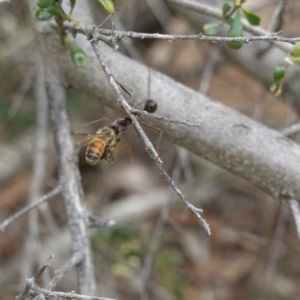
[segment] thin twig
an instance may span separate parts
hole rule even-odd
[[[200,92],[205,95],[207,92],[209,88],[211,80],[214,70],[217,60],[217,59],[222,48],[222,44],[218,44],[220,45],[214,45],[210,50],[210,52],[207,61],[204,66],[202,74],[201,79],[199,90],[199,92]]]
[[[23,208],[13,215],[7,219],[3,221],[0,225],[0,232],[5,230],[6,227],[18,218],[20,217],[32,209],[33,209],[44,202],[58,195],[61,191],[61,187],[59,184],[58,186],[48,193],[43,196],[39,199]]]
[[[201,127],[201,124],[197,123],[192,123],[185,120],[177,120],[163,116],[157,115],[136,109],[132,107],[130,109],[132,113],[136,113],[142,116],[144,116],[155,119],[160,120],[165,122],[169,125],[173,123],[180,124],[184,125],[188,127]]]
[[[146,0],[146,2],[149,7],[151,11],[158,21],[164,30],[164,31],[168,32],[168,27],[167,27],[169,22],[172,18],[172,16],[169,9],[163,1],[157,0]]]
[[[273,277],[277,269],[280,255],[280,250],[283,242],[282,239],[287,229],[287,223],[289,219],[289,212],[284,206],[280,207],[280,213],[278,219],[274,237],[270,248],[270,253],[269,258],[267,264],[265,276],[265,283],[263,286],[264,290],[263,291],[263,295],[262,299],[267,299],[270,288],[273,281]]]
[[[34,284],[35,285],[36,280],[40,278],[40,277],[48,266],[50,265],[49,262],[49,261],[55,256],[51,255],[48,260],[46,264],[45,264],[40,267],[35,275],[29,279],[26,280],[26,284],[24,288],[18,296],[16,296],[16,300],[25,300],[29,294],[31,289],[30,283]]]
[[[286,5],[287,0],[278,0],[278,2],[277,6],[274,11],[268,26],[268,30],[269,32],[276,31],[280,30],[282,26],[283,22],[284,9]]]
[[[141,127],[134,114],[134,111],[129,105],[121,93],[117,84],[114,78],[111,74],[107,65],[103,58],[102,54],[98,45],[95,41],[90,41],[92,46],[101,65],[106,75],[108,81],[117,96],[117,100],[124,109],[128,115],[131,119],[135,127],[139,134],[142,138],[145,144],[146,148],[145,150],[154,161],[158,167],[161,173],[165,178],[175,192],[189,209],[193,211],[195,214],[201,221],[206,231],[210,236],[211,232],[209,226],[199,213],[203,213],[202,209],[197,208],[188,201],[182,193],[177,187],[164,168],[163,163],[151,142]]]
[[[171,203],[170,197],[164,204],[161,210],[159,219],[156,223],[153,235],[152,236],[148,252],[145,257],[145,262],[141,274],[141,290],[140,292],[142,300],[148,300],[149,298],[147,291],[148,284],[152,269],[155,256],[158,249],[160,240],[169,214]],[[181,172],[181,166],[178,162],[173,172],[172,177],[177,181],[179,180]]]
[[[231,37],[209,36],[205,35],[201,33],[190,35],[177,35],[154,33],[144,33],[129,31],[120,31],[105,29],[94,27],[93,29],[94,33],[91,42],[102,40],[103,35],[105,38],[104,42],[116,42],[125,38],[148,39],[152,39],[167,40],[173,42],[180,40],[190,40],[209,41],[214,43],[223,42],[242,42],[246,44],[255,41],[275,41],[285,43],[294,44],[299,41],[300,41],[300,37],[290,38],[283,37],[278,34],[281,32],[264,35],[248,37]]]
[[[70,230],[72,241],[73,254],[79,252],[84,252],[83,259],[77,266],[77,271],[79,290],[82,294],[94,295],[96,292],[96,285],[94,271],[94,267],[88,227],[85,221],[86,215],[86,208],[83,200],[84,196],[81,184],[77,161],[76,162],[75,148],[71,134],[71,129],[70,122],[67,110],[66,97],[66,92],[65,88],[59,79],[60,75],[53,70],[53,74],[49,73],[48,77],[47,92],[49,101],[50,113],[54,134],[55,147],[56,147],[60,183],[68,220],[68,225]]]
[[[51,291],[41,288],[38,287],[35,283],[31,281],[29,284],[30,288],[35,290],[38,294],[42,294],[48,298],[61,299],[73,299],[92,300],[115,300],[115,299],[103,297],[90,296],[78,294],[72,292],[68,293],[55,291]]]
[[[47,286],[47,289],[51,291],[64,276],[67,273],[75,266],[82,261],[83,257],[83,252],[77,252],[72,255],[72,256],[64,266],[58,270],[55,271],[55,275],[54,276],[51,280]]]
[[[292,199],[289,201],[290,205],[294,218],[297,232],[297,233],[300,240],[300,214],[299,201],[295,200],[296,199]]]
[[[193,10],[191,11],[195,12],[223,21],[222,13],[220,9],[217,9],[210,5],[207,5],[198,1],[197,2],[189,0],[165,0],[166,2],[183,8]],[[254,35],[259,36],[265,36],[270,35],[270,33],[262,28],[258,26],[254,26],[250,25],[247,21],[243,19],[242,21],[243,27],[244,30]],[[286,44],[278,43],[271,41],[276,47],[286,52],[291,50],[291,46]]]
[[[33,203],[41,197],[46,171],[46,156],[48,141],[47,142],[48,128],[48,103],[45,88],[44,68],[40,56],[36,56],[35,66],[39,66],[36,73],[35,84],[36,112],[37,118],[35,140],[35,150],[32,154],[33,164],[33,175],[28,203]],[[24,254],[26,258],[20,267],[21,274],[21,278],[27,278],[32,272],[32,270],[37,261],[37,250],[39,230],[37,214],[37,210],[30,210],[28,218],[28,237],[27,235]]]
[[[108,219],[108,220],[96,215],[94,215],[90,213],[88,217],[88,223],[89,227],[94,228],[107,228],[115,226],[118,223],[114,220]]]
[[[299,132],[300,134],[300,123],[296,123],[298,124],[295,124],[281,131],[282,134],[287,137],[292,137],[298,134]]]

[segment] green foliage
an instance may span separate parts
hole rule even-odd
[[[222,15],[224,19],[226,19],[230,11],[232,11],[234,6],[232,2],[225,2],[222,7]]]
[[[46,8],[46,11],[54,16],[58,17],[62,17],[64,19],[68,19],[68,17],[66,13],[64,11],[60,3],[58,2],[54,2],[52,1],[49,7]]]
[[[87,64],[86,57],[86,55],[84,51],[73,43],[67,41],[67,45],[69,46],[71,59],[74,64],[79,68],[85,68]]]
[[[205,34],[208,35],[216,35],[219,31],[222,25],[222,23],[208,23],[204,25],[203,29]]]
[[[72,10],[73,9],[76,3],[76,0],[70,0],[70,5]]]
[[[183,256],[179,251],[175,250],[165,250],[156,257],[155,264],[155,270],[158,277],[164,287],[171,293],[175,295],[177,299],[181,299],[186,286],[186,282],[183,279],[178,272],[178,268],[182,265],[183,261]]]
[[[116,276],[125,278],[129,278],[143,267],[143,260],[149,249],[150,240],[140,233],[137,229],[120,227],[120,228],[98,230],[92,237],[92,244],[96,254],[99,253],[102,259],[104,256],[105,261],[110,260],[111,268],[112,273]],[[180,251],[175,249],[166,249],[160,250],[156,253],[153,269],[153,275],[157,281],[173,295],[178,299],[182,298],[186,285],[186,281],[179,271],[182,266],[184,259]],[[160,247],[168,242],[168,236],[163,236],[160,240]]]
[[[228,22],[230,26],[227,36],[230,37],[243,37],[243,27],[241,22],[240,13],[238,10],[233,18],[228,20]],[[239,49],[243,46],[243,42],[227,42],[227,45],[232,49]]]
[[[255,26],[260,24],[260,17],[251,11],[242,7],[241,1],[237,0],[226,1],[222,6],[222,16],[224,20],[223,23],[208,23],[204,25],[203,30],[206,35],[216,35],[219,31],[222,25],[226,22],[229,24],[229,29],[227,35],[227,37],[235,38],[239,37],[243,37],[243,29],[241,15],[241,11],[242,12],[250,24]],[[227,42],[228,47],[232,49],[239,49],[243,46],[243,42]]]
[[[51,0],[37,0],[37,6],[43,9],[46,8],[48,8],[50,6]]]
[[[21,109],[17,113],[14,117],[9,116],[8,111],[9,113],[9,106],[2,103],[0,103],[0,128],[2,134],[5,140],[10,141],[14,140],[16,138],[21,135],[29,129],[34,127],[35,123],[35,118],[36,114],[35,107],[35,103],[30,97],[26,97],[23,104]],[[1,129],[5,128],[5,130],[1,130]]]
[[[107,12],[108,14],[112,14],[113,13],[115,8],[114,7],[114,2],[113,4],[112,0],[98,0],[103,6]]]
[[[36,15],[37,19],[42,21],[47,20],[52,16],[60,17],[65,20],[70,20],[69,16],[65,13],[61,5],[60,1],[56,0],[37,0],[37,5],[40,9],[37,10]],[[75,0],[71,0],[69,1],[73,1]]]
[[[292,56],[296,58],[300,58],[300,41],[298,41],[294,46],[292,52]]]
[[[281,66],[276,66],[273,71],[273,78],[274,82],[270,89],[273,92],[275,92],[275,95],[278,96],[281,94],[282,90],[282,85],[285,74],[285,67]]]
[[[256,26],[260,25],[260,17],[254,13],[249,10],[248,10],[244,8],[242,10],[246,18],[251,25]]]
[[[48,13],[50,12],[45,11],[42,9],[38,9],[36,12],[36,16],[37,20],[41,21],[45,21],[50,19],[52,16],[52,14]]]

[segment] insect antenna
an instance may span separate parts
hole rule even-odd
[[[108,118],[103,117],[103,118],[98,119],[84,124],[81,126],[86,126],[99,122],[103,120],[107,120],[111,122],[112,122],[112,120]]]
[[[113,77],[116,83],[128,94],[131,99],[131,95],[122,84],[119,83],[112,74],[109,74],[109,76]]]

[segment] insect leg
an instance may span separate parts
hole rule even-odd
[[[156,141],[156,146],[155,148],[158,153],[159,151],[159,147],[161,139],[162,133],[161,129],[158,128],[145,123],[141,121],[139,122],[146,127],[150,128],[154,130],[158,131],[158,137]]]

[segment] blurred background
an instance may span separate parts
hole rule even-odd
[[[95,214],[118,222],[115,227],[92,230],[92,242],[99,295],[119,299],[229,299],[278,299],[293,300],[300,299],[300,244],[288,205],[279,203],[249,183],[211,164],[162,138],[160,154],[167,170],[190,201],[204,210],[204,217],[211,227],[213,236],[208,236],[198,221],[176,197],[144,150],[143,143],[133,128],[118,146],[114,164],[110,165],[102,160],[95,168],[86,164],[84,147],[79,153],[79,164],[88,208]],[[257,74],[249,73],[243,64],[234,59],[236,51],[227,49],[225,45],[191,41],[132,41],[120,45],[120,51],[196,90],[205,93],[215,101],[219,101],[279,131],[298,120],[299,97],[297,93],[298,69],[294,70],[293,85],[287,81],[282,96],[276,97],[269,91],[272,80],[272,73],[265,79],[261,78],[260,60],[269,55],[270,48],[265,44],[259,43],[266,53],[257,53],[257,61],[249,62],[257,65]],[[34,90],[37,67],[33,56],[34,38],[26,0],[13,0],[9,3],[0,2],[0,221],[4,220],[28,203],[32,182],[33,165],[36,158],[35,139],[37,101]],[[48,282],[56,268],[60,268],[70,257],[71,247],[62,198],[58,196],[38,208],[36,217],[37,227],[34,241],[28,239],[31,235],[28,215],[17,220],[0,233],[0,296],[2,300],[13,299],[25,282],[28,261],[38,268],[52,254],[56,255],[43,279]],[[176,34],[191,34],[199,32],[208,19],[198,13],[196,23],[186,10],[167,6],[164,1],[115,0],[116,11],[113,20],[117,29]],[[279,4],[285,4],[272,31],[284,30],[284,36],[299,36],[300,1],[248,0],[245,5],[262,17],[261,26],[267,30]],[[69,112],[74,132],[94,132],[109,121],[83,126],[88,122],[101,118],[116,119],[120,114],[73,90],[68,90]],[[52,135],[50,126],[47,134],[46,171],[42,195],[56,186],[58,178]],[[76,275],[73,271],[61,281],[56,290],[68,291],[76,290]],[[107,17],[102,7],[96,0],[88,0],[94,2],[94,13],[99,23]],[[30,240],[35,246],[29,258],[25,250]],[[224,1],[207,1],[211,6],[220,7]],[[153,142],[157,133],[145,128]],[[111,28],[111,22],[105,22],[107,27]]]

